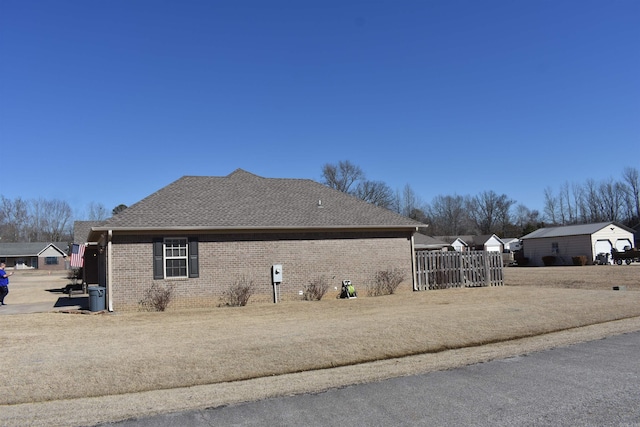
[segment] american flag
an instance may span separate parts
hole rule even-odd
[[[85,245],[72,244],[70,264],[71,268],[79,268],[83,267],[83,263],[84,259],[83,258],[85,249]]]

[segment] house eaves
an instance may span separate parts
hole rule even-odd
[[[255,226],[235,227],[192,227],[188,226],[166,227],[149,227],[145,228],[129,227],[117,227],[113,228],[105,227],[95,227],[91,229],[90,237],[89,241],[94,241],[100,237],[94,235],[109,232],[127,234],[156,234],[161,232],[168,233],[186,232],[193,233],[210,233],[214,234],[227,233],[253,233],[262,232],[267,233],[290,232],[340,232],[351,231],[355,232],[378,231],[407,231],[416,232],[422,227],[401,225],[382,225],[380,226],[314,226],[304,227],[296,226],[284,227],[280,226],[276,227]]]

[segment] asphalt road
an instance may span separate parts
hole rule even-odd
[[[101,425],[122,427],[218,426],[499,426],[640,426],[640,331],[566,347],[449,370],[336,389],[317,394],[307,394],[202,410],[182,412]]]

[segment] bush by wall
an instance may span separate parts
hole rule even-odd
[[[394,293],[397,288],[404,279],[404,275],[399,269],[388,269],[376,272],[374,278],[373,283],[367,287],[367,292],[369,296],[373,296],[390,295]]]
[[[543,256],[542,259],[542,260],[545,266],[550,266],[555,265],[555,263],[556,257],[551,255],[547,256]]]
[[[224,292],[221,298],[223,305],[238,307],[239,306],[246,306],[250,298],[255,292],[255,286],[253,282],[243,277],[229,286],[228,290]]]
[[[311,280],[309,284],[303,286],[303,300],[312,301],[317,301],[321,300],[329,288],[329,284],[327,279],[323,276]]]
[[[579,256],[576,256],[572,257],[572,259],[573,265],[578,266],[585,266],[587,263],[587,257],[583,255]]]
[[[164,287],[156,283],[155,283],[145,292],[145,296],[138,302],[144,310],[151,311],[165,311],[171,301],[173,294],[173,286],[171,285]]]

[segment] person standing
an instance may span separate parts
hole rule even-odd
[[[13,275],[13,272],[9,273],[5,272],[6,265],[4,262],[0,264],[0,305],[7,305],[4,303],[4,299],[9,292],[8,286],[9,284],[9,276]]]

